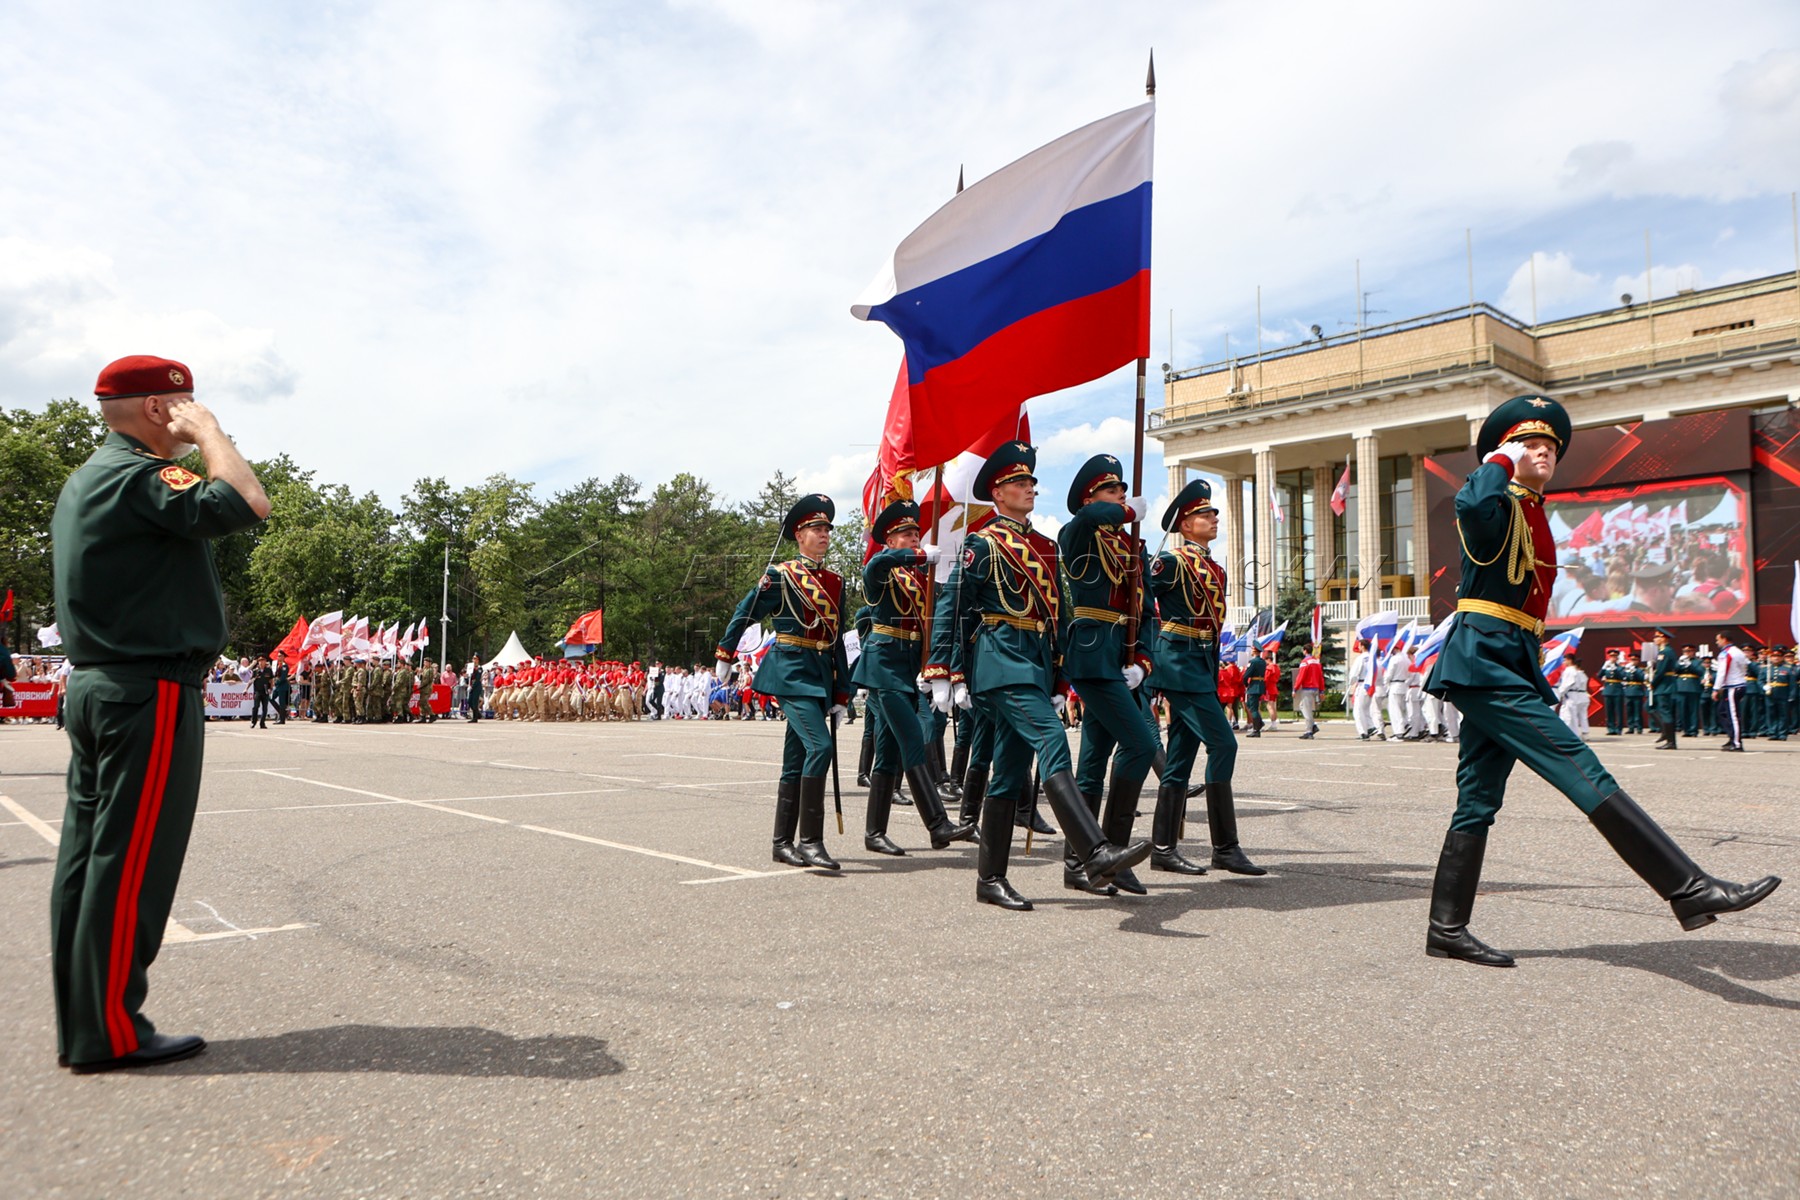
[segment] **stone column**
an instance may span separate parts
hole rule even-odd
[[[1228,605],[1240,606],[1245,603],[1243,586],[1246,539],[1244,535],[1244,514],[1242,477],[1225,473],[1222,477],[1224,501],[1221,506],[1226,524],[1225,535],[1225,565],[1228,583]]]
[[[1312,489],[1314,520],[1314,535],[1313,552],[1316,592],[1319,603],[1324,601],[1323,589],[1329,576],[1329,568],[1336,554],[1334,516],[1330,508],[1330,498],[1336,479],[1329,463],[1317,463],[1312,468]]]
[[[1356,435],[1356,463],[1354,479],[1357,488],[1358,544],[1355,550],[1355,577],[1362,581],[1359,612],[1367,617],[1380,609],[1381,589],[1379,481],[1379,434],[1372,432]]]
[[[1254,556],[1257,564],[1256,579],[1260,587],[1251,603],[1259,607],[1273,605],[1278,590],[1280,573],[1277,563],[1276,525],[1273,513],[1273,493],[1275,485],[1275,455],[1273,447],[1254,451],[1255,486],[1254,492],[1256,544]]]
[[[1430,564],[1427,512],[1425,493],[1427,478],[1423,455],[1414,454],[1412,460],[1414,571],[1414,593],[1418,596],[1429,596]]]
[[[1168,467],[1168,493],[1171,505],[1187,483],[1187,472],[1185,467],[1178,463],[1171,463]],[[1172,548],[1178,547],[1184,542],[1178,531],[1171,531],[1168,537],[1168,545]],[[1157,539],[1147,527],[1144,533],[1145,540],[1153,547]]]

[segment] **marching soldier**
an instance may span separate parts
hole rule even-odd
[[[1678,721],[1681,731],[1691,738],[1699,735],[1698,723],[1702,685],[1703,663],[1694,654],[1694,646],[1684,644],[1676,661],[1675,678],[1675,690],[1678,706]]]
[[[1154,668],[1149,652],[1153,619],[1144,583],[1147,570],[1142,543],[1124,527],[1138,519],[1142,499],[1127,500],[1122,466],[1116,456],[1094,455],[1076,472],[1066,501],[1072,516],[1058,534],[1067,622],[1062,667],[1083,705],[1082,742],[1076,777],[1083,799],[1111,844],[1128,844],[1139,798],[1158,748],[1136,694]],[[1073,890],[1092,891],[1098,886],[1087,877],[1072,842],[1064,842],[1064,885]],[[1143,896],[1148,891],[1129,869],[1120,869],[1110,881],[1116,889]],[[1111,785],[1102,819],[1101,801],[1111,758]]]
[[[1625,724],[1628,734],[1641,735],[1644,728],[1646,674],[1637,655],[1627,653],[1621,680],[1624,691]]]
[[[1647,665],[1654,721],[1659,731],[1658,740],[1653,749],[1676,749],[1678,706],[1677,658],[1668,634],[1659,628],[1654,634],[1655,652]]]
[[[782,523],[780,537],[796,541],[799,556],[769,569],[737,607],[716,650],[716,659],[728,665],[735,660],[738,641],[752,621],[768,622],[776,631],[776,638],[754,676],[755,691],[781,699],[787,725],[773,836],[773,860],[794,866],[839,870],[823,843],[824,793],[835,744],[828,719],[846,710],[851,682],[841,630],[846,596],[842,578],[824,567],[836,508],[831,498],[813,493],[795,502]]]
[[[869,781],[864,847],[875,853],[898,856],[905,852],[887,836],[887,825],[899,772],[903,772],[920,816],[928,829],[933,849],[943,849],[958,841],[975,840],[975,826],[968,822],[952,826],[945,811],[919,719],[915,681],[921,673],[926,568],[937,561],[941,552],[935,547],[920,547],[919,505],[909,500],[897,500],[885,507],[871,524],[871,537],[885,547],[866,562],[861,583],[872,604],[869,632],[854,668],[851,682],[869,692],[870,727],[880,722]]]
[[[1198,875],[1205,869],[1179,855],[1178,842],[1189,778],[1200,746],[1206,746],[1205,791],[1214,867],[1234,873],[1255,876],[1267,874],[1247,858],[1238,842],[1232,781],[1238,745],[1217,695],[1218,637],[1226,616],[1226,568],[1211,557],[1210,548],[1218,533],[1218,515],[1208,482],[1196,479],[1185,486],[1163,514],[1164,531],[1179,532],[1185,544],[1159,554],[1152,565],[1150,578],[1162,619],[1157,651],[1158,687],[1169,702],[1168,762],[1159,790],[1153,828],[1152,869]]]
[[[358,660],[353,667],[348,709],[350,722],[356,724],[364,724],[369,688],[369,669],[366,661]]]
[[[1029,763],[1035,751],[1043,788],[1064,834],[1073,844],[1090,880],[1100,885],[1147,858],[1151,847],[1142,841],[1122,848],[1107,841],[1075,782],[1066,734],[1057,715],[1063,688],[1059,644],[1067,618],[1059,586],[1056,544],[1031,529],[1028,518],[1036,503],[1035,449],[1020,441],[997,448],[978,472],[971,489],[975,499],[996,504],[996,517],[964,541],[952,579],[938,599],[931,660],[924,672],[932,687],[932,704],[942,713],[969,701],[983,706],[996,729],[993,775],[982,809],[977,901],[1025,912],[1032,906],[1006,879],[1015,807],[1030,786]]]
[[[1622,733],[1624,712],[1624,667],[1619,659],[1617,650],[1609,649],[1599,673],[1602,690],[1601,694],[1608,736],[1618,736]]]
[[[1513,957],[1485,945],[1468,929],[1488,834],[1503,800],[1505,782],[1514,762],[1522,761],[1576,804],[1624,861],[1660,895],[1686,930],[1698,929],[1723,913],[1743,910],[1766,898],[1781,881],[1772,875],[1745,886],[1709,876],[1618,785],[1591,749],[1554,716],[1552,694],[1540,671],[1540,641],[1557,568],[1554,540],[1543,506],[1543,493],[1571,439],[1567,410],[1552,398],[1527,394],[1501,404],[1485,420],[1476,445],[1480,464],[1456,496],[1456,516],[1463,557],[1455,621],[1426,686],[1451,701],[1468,717],[1459,751],[1458,802],[1440,856],[1431,900],[1427,954],[1508,968]]]
[[[865,705],[866,719],[860,746],[857,777],[857,786],[869,788],[869,777],[875,753],[876,724],[878,719],[875,707],[865,694]],[[875,607],[866,604],[857,610],[854,621],[860,645],[866,648],[871,633]]]

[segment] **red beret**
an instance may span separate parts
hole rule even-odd
[[[133,355],[116,360],[102,369],[95,386],[95,396],[100,399],[124,398],[181,393],[190,393],[194,390],[193,377],[186,365],[176,361],[149,355]]]

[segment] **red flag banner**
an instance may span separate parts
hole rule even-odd
[[[270,653],[270,660],[284,660],[290,662],[298,661],[299,653],[306,641],[310,627],[308,620],[301,615],[297,620],[290,632]]]
[[[1330,506],[1335,515],[1342,517],[1345,513],[1347,506],[1347,498],[1351,477],[1351,467],[1348,461],[1345,468],[1330,497]]]
[[[0,624],[10,623],[14,615],[14,593],[10,587],[7,591],[4,603],[0,605]]]
[[[571,645],[595,646],[603,643],[603,610],[596,609],[583,614],[575,619],[564,638],[564,644]]]

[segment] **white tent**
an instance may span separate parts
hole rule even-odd
[[[512,631],[505,645],[496,657],[484,664],[488,668],[499,666],[507,667],[522,665],[533,661],[533,657],[524,648],[516,631]]]

